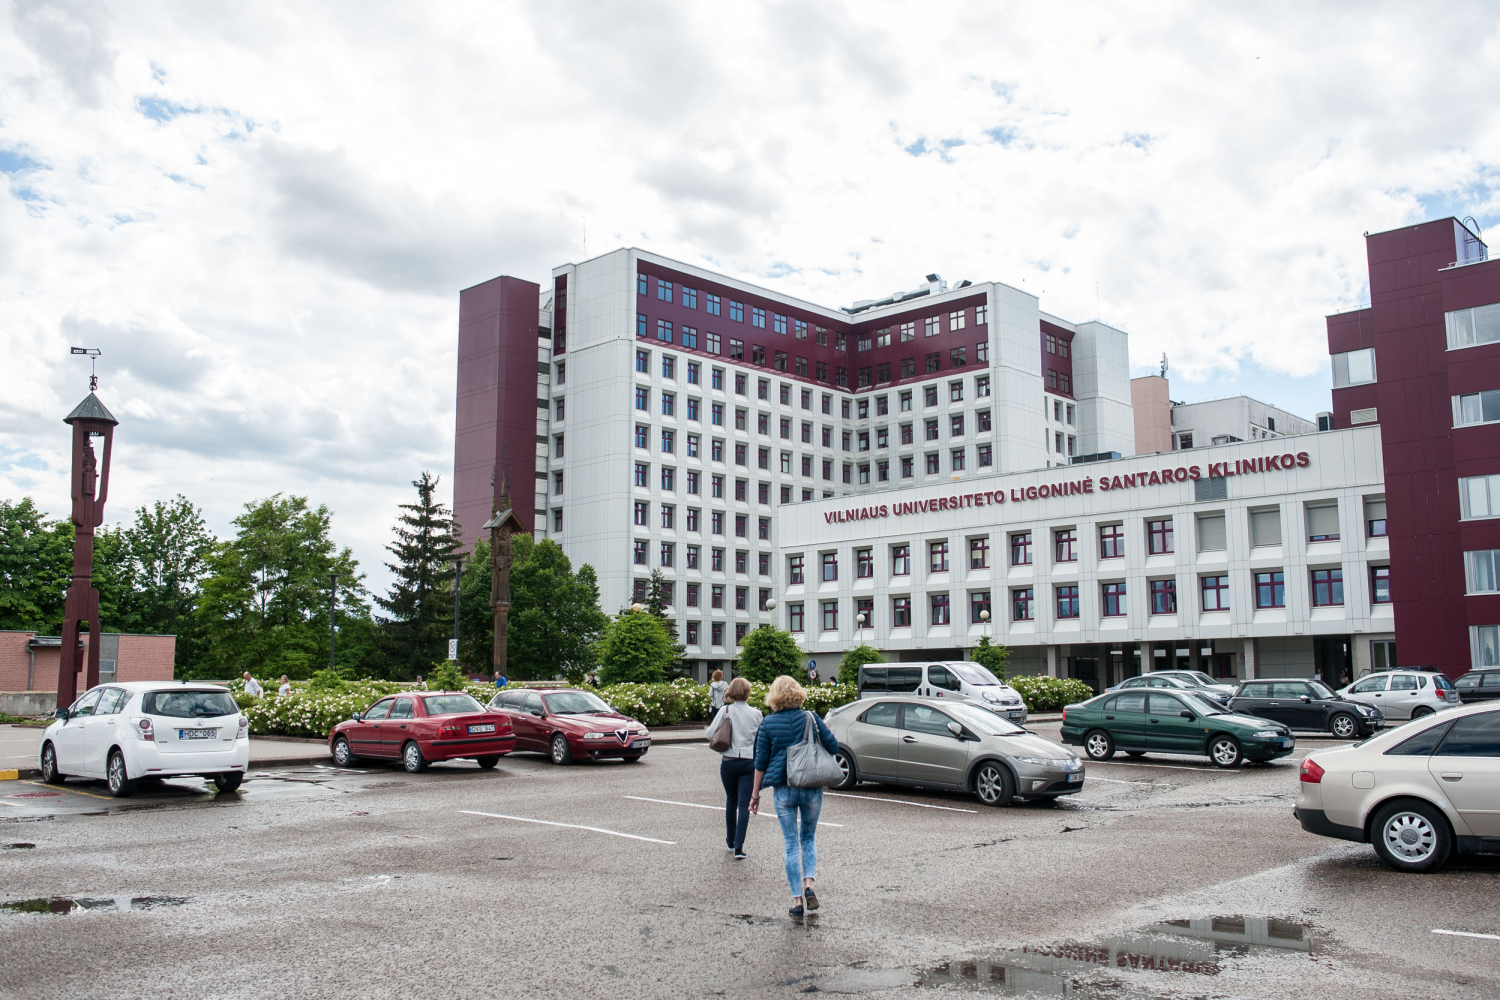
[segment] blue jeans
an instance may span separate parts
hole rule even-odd
[[[774,801],[785,844],[785,868],[792,897],[803,896],[803,880],[816,877],[816,851],[815,836],[823,798],[823,788],[796,788],[788,786],[779,786],[774,789]]]
[[[753,785],[754,763],[752,758],[726,758],[721,758],[721,779],[726,795],[726,843],[738,852],[743,851],[749,819],[749,802]]]

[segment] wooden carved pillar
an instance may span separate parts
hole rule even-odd
[[[91,584],[95,529],[102,523],[104,505],[107,500],[113,429],[118,423],[92,392],[64,420],[72,427],[71,519],[75,529],[74,554],[71,585],[66,593],[58,678],[57,708],[67,708],[77,697],[77,675],[83,665],[78,643],[80,623],[87,622],[90,636],[88,647],[85,690],[99,684],[100,646],[99,593]],[[104,438],[102,469],[92,445],[92,436]]]

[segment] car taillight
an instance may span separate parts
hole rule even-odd
[[[1062,720],[1064,723],[1066,722],[1067,708],[1069,706],[1064,706],[1062,712]]]
[[[440,726],[438,732],[439,738],[444,738],[457,737],[460,732],[460,726],[453,724],[445,724]]]
[[[141,718],[138,722],[135,731],[136,738],[145,741],[153,740],[152,721],[148,718]]]
[[[1326,771],[1312,759],[1304,759],[1299,770],[1299,777],[1302,782],[1319,784]]]

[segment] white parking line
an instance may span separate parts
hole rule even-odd
[[[1102,765],[1117,766],[1126,766],[1145,767],[1155,769],[1161,768],[1182,769],[1204,772],[1212,772],[1221,770],[1207,765],[1199,766],[1178,765],[1147,763],[1090,760],[1089,767]]]
[[[847,793],[824,792],[828,795],[856,799],[894,803],[931,809],[977,814],[978,810],[929,804],[905,800]]]
[[[340,767],[317,764],[314,764],[313,767],[318,769],[334,771],[344,773],[363,774],[368,772],[361,770],[353,769],[345,767]]]
[[[461,810],[462,813],[487,817],[556,827],[577,829],[630,839],[667,845],[675,845],[676,842],[621,832],[607,829],[584,825],[549,821],[539,819],[522,817],[468,810]]]
[[[1126,783],[1130,784],[1143,783],[1151,783],[1148,781],[1142,781],[1118,779],[1110,779],[1097,776],[1087,776],[1085,781],[1100,781],[1114,783]]]
[[[639,801],[712,810],[721,813],[725,807],[709,805],[628,795],[622,795],[623,798]],[[820,820],[818,825],[843,828],[843,824]],[[755,814],[768,818],[777,818],[777,814],[773,812],[762,812]]]
[[[1431,933],[1442,935],[1463,937],[1487,940],[1500,941],[1500,935],[1492,934],[1459,931],[1444,929],[1433,929]]]

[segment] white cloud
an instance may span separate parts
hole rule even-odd
[[[86,372],[64,349],[74,341],[104,348],[102,394],[122,418],[112,515],[179,490],[204,504],[221,532],[243,501],[282,489],[334,507],[336,528],[376,576],[391,515],[418,471],[450,468],[457,289],[503,272],[542,281],[553,264],[580,257],[585,216],[591,252],[626,243],[725,269],[834,306],[912,286],[922,274],[999,279],[1042,294],[1044,309],[1072,318],[1103,317],[1128,329],[1141,368],[1168,352],[1175,376],[1222,384],[1240,371],[1310,377],[1326,368],[1322,316],[1359,304],[1366,280],[1362,235],[1448,211],[1500,222],[1500,34],[1486,5],[1204,8],[1185,4],[1007,7],[784,2],[733,7],[661,2],[315,6],[135,5],[126,19],[105,6],[13,0],[0,24],[0,333],[8,380],[0,399],[0,496],[30,493],[57,514],[65,509],[63,416],[84,392]]]

